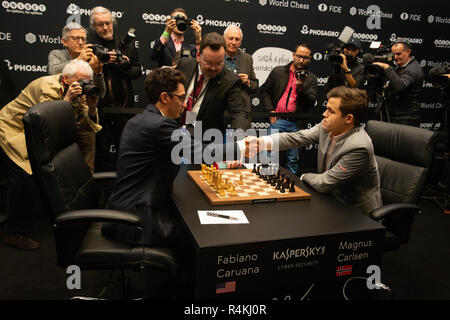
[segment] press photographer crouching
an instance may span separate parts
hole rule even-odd
[[[411,47],[408,40],[399,38],[391,47],[395,67],[383,62],[373,62],[373,64],[383,69],[385,78],[389,82],[386,88],[384,103],[384,109],[387,121],[419,127],[420,123],[420,115],[419,98],[422,92],[423,86],[424,74],[422,69],[415,57],[411,55]]]
[[[333,88],[340,86],[345,86],[351,88],[360,88],[363,84],[365,79],[364,74],[365,66],[358,61],[358,56],[360,56],[362,52],[362,47],[361,42],[359,39],[352,37],[349,41],[336,51],[332,52],[329,57],[329,61],[333,67],[332,73],[329,77],[325,89],[325,93],[329,92]]]

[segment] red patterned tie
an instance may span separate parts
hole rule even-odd
[[[203,84],[204,76],[205,75],[201,74],[194,89],[195,91],[189,97],[187,103],[187,111],[191,111],[193,106],[196,102],[198,98],[201,91]]]

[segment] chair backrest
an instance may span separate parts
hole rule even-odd
[[[417,203],[426,181],[427,174],[434,154],[434,150],[436,142],[436,133],[432,131],[415,127],[404,125],[371,120],[367,124],[365,129],[371,138],[373,143],[380,176],[382,200],[384,204],[397,203]]]
[[[61,214],[67,211],[91,208],[97,208],[97,194],[94,181],[82,154],[77,144],[77,132],[74,120],[73,108],[70,103],[59,100],[39,104],[29,109],[23,118],[28,154],[32,170],[47,208],[50,212],[52,221]],[[86,223],[63,234],[55,232],[55,239],[59,261],[70,259],[74,252],[78,250],[87,228]]]

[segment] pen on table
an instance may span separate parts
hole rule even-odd
[[[238,218],[229,216],[227,215],[220,214],[212,212],[207,212],[206,214],[209,216],[222,218],[232,220],[239,220]]]

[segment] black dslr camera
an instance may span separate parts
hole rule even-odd
[[[95,97],[99,97],[100,93],[100,88],[95,85],[92,80],[88,80],[82,79],[78,81],[78,82],[82,89],[82,95],[86,94],[87,95]]]
[[[92,44],[91,48],[92,48],[94,56],[95,54],[99,60],[100,61],[104,64],[108,62],[110,59],[110,55],[108,52],[109,50],[98,44]]]
[[[306,79],[308,75],[306,71],[302,70],[299,70],[295,72],[295,77],[299,80],[304,82]]]
[[[190,27],[192,23],[192,19],[188,19],[184,17],[184,16],[180,14],[181,15],[173,16],[171,18],[176,20],[176,25],[179,31],[186,31],[188,27]]]

